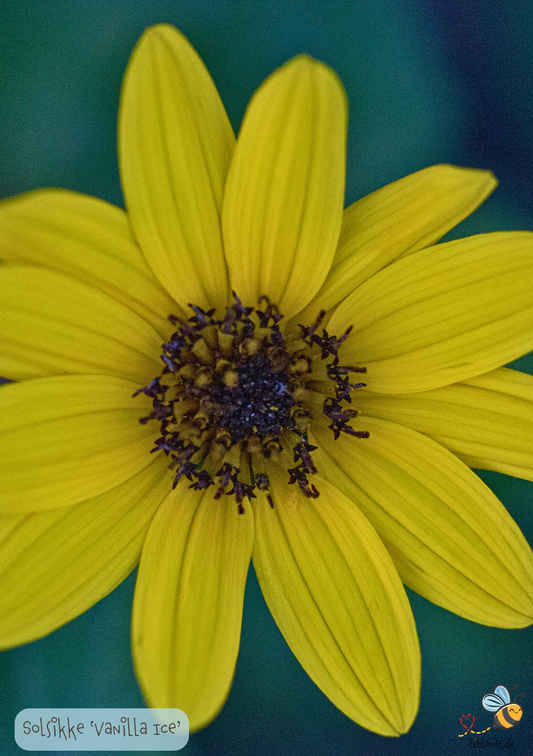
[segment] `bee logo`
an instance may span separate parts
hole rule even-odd
[[[505,686],[500,685],[495,688],[494,692],[484,695],[482,699],[482,705],[484,709],[491,712],[495,712],[493,722],[493,727],[504,730],[508,730],[514,726],[521,720],[523,713],[521,706],[514,702],[520,696],[524,696],[524,693],[519,693],[511,703],[510,693]],[[515,686],[510,690],[512,691],[519,686]]]

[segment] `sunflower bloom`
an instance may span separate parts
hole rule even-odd
[[[309,675],[338,708],[364,727],[389,737],[408,731],[417,713],[420,686],[420,655],[415,626],[403,583],[434,602],[475,622],[507,628],[526,627],[533,619],[533,553],[503,505],[469,468],[475,466],[533,480],[533,377],[501,366],[533,349],[533,234],[496,232],[436,245],[441,236],[474,210],[496,187],[491,173],[440,165],[415,173],[343,209],[347,107],[342,86],[330,68],[304,55],[290,61],[266,79],[248,106],[237,142],[211,77],[191,45],[171,26],[149,28],[135,48],[125,75],[119,111],[119,157],[126,212],[97,199],[67,191],[41,190],[5,201],[0,208],[0,373],[14,381],[0,389],[1,545],[0,637],[3,648],[25,643],[54,631],[110,592],[140,563],[133,607],[132,648],[138,680],[149,706],[182,708],[196,730],[213,720],[228,696],[238,652],[245,581],[251,558],[267,603],[285,639]]]

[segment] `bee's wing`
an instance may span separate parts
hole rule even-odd
[[[505,704],[510,703],[510,694],[508,690],[505,686],[500,685],[495,688],[494,694],[501,697],[503,700]]]
[[[495,693],[490,693],[483,696],[482,701],[482,706],[488,711],[496,711],[500,709],[506,703],[500,696]]]

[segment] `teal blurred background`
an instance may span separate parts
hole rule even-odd
[[[252,92],[273,69],[297,53],[307,52],[331,65],[340,75],[351,101],[346,204],[417,169],[439,162],[493,169],[501,186],[479,211],[450,234],[451,238],[484,231],[533,229],[533,7],[531,0],[278,0],[131,0],[1,0],[0,5],[0,197],[44,186],[68,187],[122,205],[117,165],[115,127],[121,78],[131,50],[144,27],[159,22],[173,23],[187,35],[212,73],[236,131]],[[304,673],[289,650],[264,605],[254,575],[250,573],[246,595],[241,648],[234,684],[226,706],[212,725],[192,737],[183,752],[189,756],[279,754],[295,756],[379,754],[462,754],[471,749],[467,738],[459,739],[461,714],[474,713],[480,730],[489,725],[492,717],[481,708],[480,697],[500,684],[524,690],[524,720],[511,732],[515,754],[533,755],[533,629],[507,631],[479,626],[459,618],[410,593],[424,658],[420,714],[411,731],[400,739],[384,739],[363,730],[336,710]],[[87,613],[41,641],[0,654],[0,754],[21,754],[12,737],[15,713],[26,707],[120,707],[144,705],[132,671],[129,647],[129,618],[134,582],[134,576]],[[481,473],[533,544],[533,484],[493,473]],[[515,365],[533,374],[533,360],[526,356]]]

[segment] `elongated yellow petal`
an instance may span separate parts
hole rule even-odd
[[[225,306],[229,296],[226,265],[224,259],[219,218],[225,181],[234,143],[234,135],[214,84],[199,56],[182,34],[171,26],[159,25],[146,30],[132,54],[124,79],[119,114],[119,154],[121,178],[126,205],[137,238],[149,264],[167,291],[186,309],[189,302],[202,307]]]
[[[99,199],[64,190],[51,189],[31,192],[0,203],[0,241],[1,257],[6,263],[33,264],[68,274],[106,293],[127,306],[150,323],[163,337],[168,335],[169,327],[167,318],[169,314],[181,315],[181,311],[155,278],[134,239],[126,213],[121,209]]]
[[[91,286],[61,273],[33,266],[0,266],[0,375],[13,379],[20,379],[67,373],[95,373],[122,376],[134,380],[138,386],[145,385],[160,372],[161,337],[146,321],[123,304]]]
[[[342,86],[334,73],[324,65],[306,56],[299,56],[272,74],[254,95],[246,112],[228,177],[223,212],[223,234],[232,287],[246,304],[255,305],[261,295],[267,295],[287,317],[301,310],[319,289],[331,265],[340,229],[345,183],[346,101]]]
[[[134,476],[154,459],[150,453],[156,433],[150,424],[142,425],[138,420],[151,412],[151,404],[146,396],[132,397],[136,387],[131,381],[107,376],[60,376],[10,384],[0,387],[0,477],[2,484],[0,495],[0,511],[13,514],[51,509],[80,502],[105,492]]]
[[[533,554],[520,530],[501,503],[476,475],[452,454],[434,441],[410,429],[379,419],[363,417],[358,424],[370,433],[369,438],[355,439],[344,434],[332,444],[330,431],[317,427],[316,435],[321,447],[314,454],[321,474],[331,480],[360,507],[381,536],[405,584],[435,603],[466,618],[483,624],[511,628],[523,627],[533,623]]]
[[[341,357],[345,364],[359,364],[367,367],[366,383],[371,391],[390,393],[408,393],[440,387],[487,372],[528,352],[533,348],[533,234],[525,232],[479,235],[422,250],[392,264],[367,281],[341,304],[330,319],[329,332],[339,336],[353,323],[353,331],[342,348]]]
[[[200,729],[212,720],[224,704],[232,682],[240,638],[244,589],[253,543],[253,515],[248,504],[240,515],[234,499],[214,500],[212,490],[203,493],[180,486],[166,498],[150,527],[141,559],[134,600],[132,627],[132,644],[136,672],[148,704],[153,707],[177,707],[186,712],[192,730]]]
[[[117,586],[137,564],[150,520],[171,486],[166,459],[161,455],[142,471],[121,485],[95,498],[74,506],[22,516],[1,515],[0,520],[0,578],[2,585],[2,600],[0,604],[0,646],[4,648],[29,642],[54,630],[85,611]]]
[[[289,645],[308,674],[337,707],[361,725],[382,735],[394,736],[408,731],[417,712],[420,682],[420,658],[415,626],[408,601],[392,561],[372,526],[348,498],[325,480],[312,479],[321,493],[317,500],[308,499],[295,487],[289,490],[280,476],[272,482],[273,509],[261,497],[255,505],[256,531],[253,559],[259,582],[270,610]]]
[[[450,386],[414,394],[391,395],[375,394],[362,390],[357,393],[356,405],[361,414],[386,419],[410,427],[431,437],[450,450],[471,467],[494,470],[533,481],[533,377],[516,371],[501,368],[487,374]],[[364,425],[364,416],[359,422]]]
[[[487,198],[498,184],[491,172],[456,167],[451,165],[435,165],[398,180],[352,204],[344,211],[339,243],[330,272],[320,291],[306,309],[302,322],[312,321],[321,309],[328,311],[337,305],[359,285],[397,258],[434,244],[449,230],[470,214]]]

